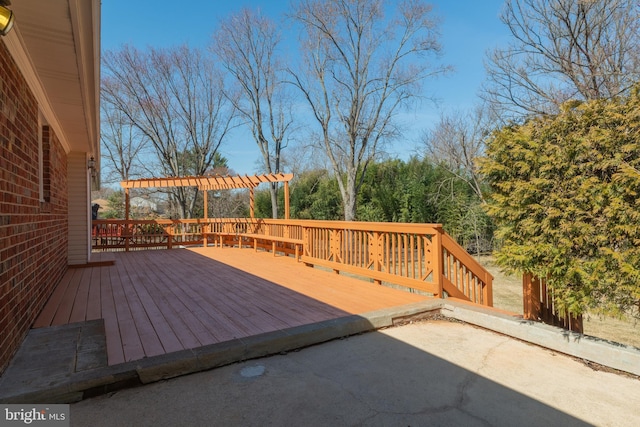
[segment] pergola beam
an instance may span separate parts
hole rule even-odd
[[[289,220],[289,188],[288,183],[293,178],[293,174],[280,174],[270,174],[247,176],[202,176],[180,177],[152,178],[122,181],[120,184],[125,190],[126,200],[125,204],[126,214],[126,219],[129,220],[129,189],[134,188],[160,188],[183,187],[195,187],[204,192],[205,208],[205,219],[208,215],[207,208],[207,191],[214,190],[250,189],[250,214],[253,219],[254,215],[254,188],[263,183],[272,183],[283,182],[285,191],[285,218]]]
[[[203,176],[164,178],[153,178],[122,181],[120,185],[124,188],[140,188],[163,187],[197,187],[201,190],[211,190],[234,189],[250,188],[255,187],[263,183],[288,182],[293,178],[293,174],[271,174],[248,176]]]

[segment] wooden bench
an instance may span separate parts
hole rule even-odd
[[[241,233],[221,232],[203,232],[203,238],[205,242],[210,239],[218,243],[222,248],[224,245],[224,239],[229,237],[233,238],[237,237],[241,235]]]
[[[271,249],[275,257],[276,254],[276,243],[286,243],[294,245],[294,254],[297,261],[300,255],[300,250],[303,244],[302,240],[292,238],[277,236],[273,236],[251,233],[245,233],[241,236],[249,239],[253,239],[254,245],[254,250],[258,251],[257,250],[259,240],[267,241],[271,241]]]
[[[258,247],[263,247],[267,248],[267,245],[259,245],[259,241],[271,242],[271,250],[275,257],[276,253],[277,243],[286,243],[294,245],[294,254],[297,260],[299,259],[303,242],[298,239],[276,236],[272,236],[254,233],[245,233],[239,232],[235,233],[223,232],[210,232],[208,233],[204,233],[205,238],[211,238],[219,243],[220,247],[224,247],[224,239],[229,237],[238,239],[238,245],[241,249],[243,239],[253,240],[253,248],[257,251]]]

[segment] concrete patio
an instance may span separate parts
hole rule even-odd
[[[287,425],[328,426],[364,425],[369,426],[619,426],[637,426],[640,421],[640,380],[634,378],[591,368],[580,361],[549,350],[466,324],[435,320],[414,323],[337,340],[297,351],[239,363],[206,372],[182,377],[83,401],[71,406],[71,425],[116,426],[283,426]]]

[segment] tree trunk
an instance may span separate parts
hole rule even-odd
[[[354,221],[356,218],[356,200],[357,196],[356,191],[356,173],[347,172],[347,181],[343,197],[344,217],[345,221]]]
[[[277,190],[278,188],[277,183],[272,183],[270,186],[271,205],[272,207],[272,218],[277,220],[278,216],[278,207],[277,194]]]

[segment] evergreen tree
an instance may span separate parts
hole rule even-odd
[[[637,86],[627,98],[565,103],[557,116],[532,119],[522,125],[506,127],[495,133],[489,142],[486,156],[482,162],[481,172],[487,177],[493,191],[487,210],[498,225],[496,237],[503,244],[497,254],[497,261],[509,270],[522,273],[527,272],[547,280],[558,309],[579,315],[589,308],[604,314],[631,314],[640,318],[640,119],[640,95]]]

